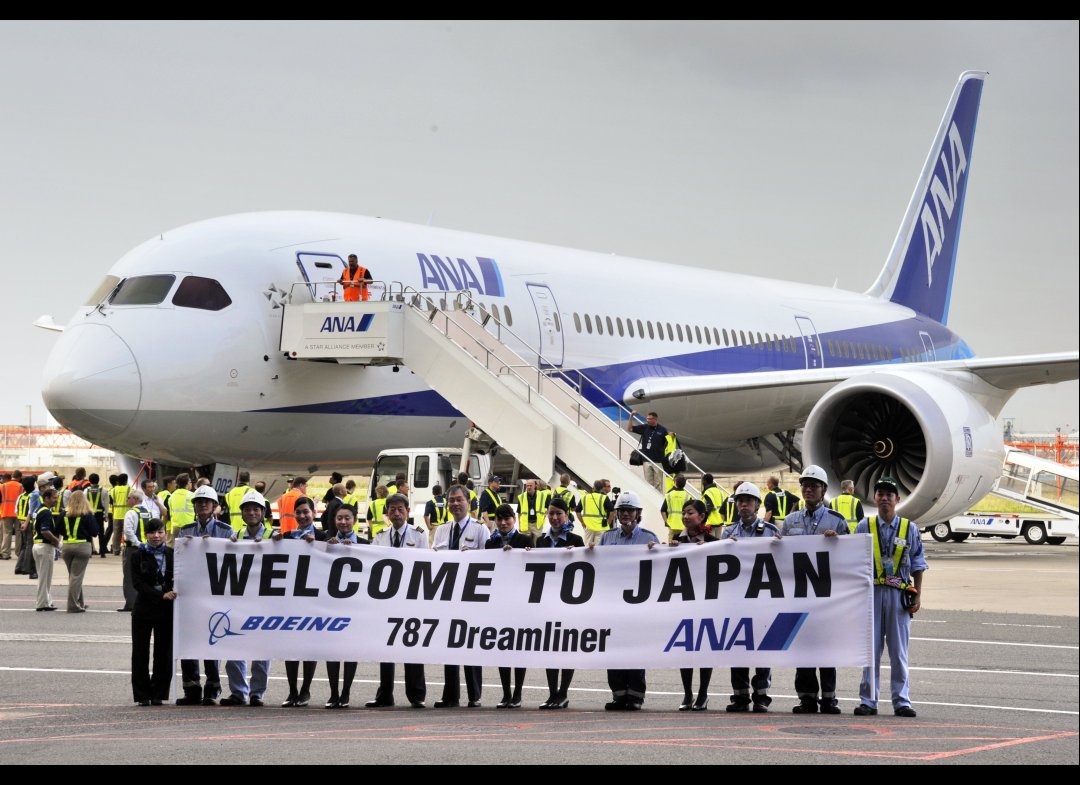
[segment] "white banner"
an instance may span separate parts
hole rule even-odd
[[[208,539],[176,540],[175,657],[189,659],[273,659],[406,662],[594,669],[671,667],[862,666],[872,663],[871,538],[810,536],[718,542],[699,546],[636,546],[535,550],[442,552],[288,541],[255,543]]]

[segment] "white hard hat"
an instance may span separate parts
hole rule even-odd
[[[249,490],[244,495],[240,503],[241,508],[248,504],[255,504],[265,509],[266,501],[263,495],[257,491],[253,490]]]
[[[191,498],[192,502],[199,499],[207,499],[216,503],[219,499],[217,494],[210,485],[202,485],[192,494]]]
[[[618,497],[615,504],[615,509],[626,508],[638,509],[639,510],[643,509],[639,496],[634,491],[623,491]]]
[[[750,496],[756,499],[760,502],[762,497],[759,488],[755,484],[748,482],[744,482],[735,489],[733,496],[737,499],[738,497],[743,495]]]
[[[38,483],[47,482],[51,482],[57,475],[51,471],[47,471],[38,476],[37,481]]]
[[[800,483],[805,480],[814,480],[819,482],[828,487],[828,481],[826,473],[822,468],[816,465],[807,465],[804,469],[800,476]]]

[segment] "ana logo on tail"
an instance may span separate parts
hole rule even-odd
[[[932,273],[934,262],[942,252],[945,229],[945,222],[951,219],[956,204],[960,177],[966,172],[968,164],[960,133],[954,121],[950,127],[947,143],[943,148],[940,155],[940,169],[936,170],[921,211],[921,219],[927,264],[928,288],[933,283]],[[947,183],[942,183],[941,174],[945,177]]]

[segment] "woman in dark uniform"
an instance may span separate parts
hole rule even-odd
[[[673,547],[682,544],[699,544],[718,541],[710,532],[710,528],[704,524],[708,514],[704,502],[699,499],[692,499],[687,501],[682,511],[682,520],[685,528],[678,538],[669,543]],[[703,711],[707,709],[708,699],[708,687],[711,680],[712,668],[700,668],[699,689],[696,701],[693,695],[693,668],[681,668],[680,674],[684,690],[684,698],[678,711]]]
[[[326,665],[331,692],[331,696],[324,706],[329,709],[345,709],[349,707],[351,686],[358,666],[357,662],[344,662],[344,676],[340,691],[338,686],[341,663],[327,661]],[[333,537],[326,539],[327,544],[350,547],[354,545],[365,545],[369,542],[356,534],[356,511],[348,505],[343,505],[336,510],[334,523],[336,530]]]
[[[140,544],[131,561],[131,577],[136,596],[131,618],[132,630],[131,680],[134,700],[140,706],[161,705],[168,700],[174,665],[172,654],[173,621],[173,601],[176,596],[173,586],[173,550],[167,547],[165,525],[160,519],[153,518],[145,524],[146,542]],[[149,672],[151,639],[153,637],[153,675]]]
[[[297,527],[283,534],[276,528],[271,539],[292,539],[303,540],[309,543],[324,540],[324,534],[314,527],[315,515],[314,502],[309,497],[301,496],[294,503],[294,515]],[[285,707],[306,707],[310,701],[310,687],[316,671],[317,661],[303,661],[303,681],[299,689],[297,684],[301,661],[284,661],[289,691],[287,698],[280,706]]]
[[[499,504],[494,512],[496,528],[485,544],[485,549],[499,549],[506,551],[513,549],[525,549],[531,547],[531,540],[529,536],[518,531],[517,522],[513,508],[508,504]],[[526,672],[525,668],[498,667],[503,692],[502,701],[497,704],[495,708],[521,708],[521,695]],[[513,670],[514,683],[513,692],[511,692],[511,670]]]

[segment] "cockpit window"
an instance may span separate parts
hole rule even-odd
[[[96,306],[113,290],[120,281],[117,276],[107,275],[104,279],[94,290],[84,303],[87,306]]]
[[[179,306],[213,311],[217,311],[225,308],[231,304],[231,299],[220,283],[213,279],[197,276],[187,276],[181,282],[172,300],[173,304]]]
[[[175,276],[170,274],[138,276],[125,279],[116,288],[109,299],[110,305],[153,305],[161,303],[165,299],[175,280]]]

